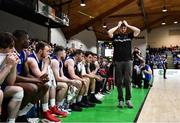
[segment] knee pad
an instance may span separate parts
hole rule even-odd
[[[15,93],[12,98],[13,100],[18,101],[22,101],[22,100],[24,96],[24,91],[20,91],[16,93]]]

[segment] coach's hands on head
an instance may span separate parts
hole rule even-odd
[[[119,27],[121,27],[122,21],[119,21],[118,26]]]
[[[128,24],[126,20],[123,20],[123,23],[126,25],[124,26],[128,26]]]
[[[124,21],[119,21],[118,23],[118,27],[121,27],[122,24],[125,24],[123,25],[128,26],[128,24],[126,20],[122,20]]]

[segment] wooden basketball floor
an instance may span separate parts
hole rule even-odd
[[[163,79],[162,74],[163,71],[161,70],[155,70],[153,87],[151,88],[149,93],[147,97],[141,112],[137,121],[139,123],[144,122],[142,123],[149,122],[170,122],[168,123],[176,122],[180,123],[180,71],[178,70],[168,70],[167,73],[167,79]]]

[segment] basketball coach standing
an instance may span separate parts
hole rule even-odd
[[[118,97],[119,103],[118,107],[121,108],[123,108],[124,104],[123,91],[123,83],[124,83],[126,91],[126,95],[125,98],[126,104],[128,107],[129,108],[133,108],[133,105],[131,101],[131,84],[132,66],[132,39],[137,36],[139,35],[140,31],[138,28],[130,25],[125,20],[123,21],[119,21],[118,25],[115,27],[109,30],[108,29],[108,34],[111,39],[112,37],[114,50],[113,56],[113,60],[115,65],[115,82],[117,87],[118,93]],[[127,32],[127,28],[128,28],[134,32]]]

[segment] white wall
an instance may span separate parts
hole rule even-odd
[[[148,34],[148,44],[152,47],[157,47],[155,48],[159,47],[166,46],[168,47],[172,45],[172,46],[176,45],[180,45],[180,34],[178,35],[169,35],[169,30],[180,29],[180,24],[176,25],[166,26],[161,26],[160,28],[154,29],[151,31],[152,32]]]
[[[62,46],[66,47],[67,43],[66,45],[66,40],[64,35],[62,31],[60,30],[62,29],[56,28],[52,28],[51,31],[51,42],[54,43],[55,43]]]
[[[74,38],[70,40],[69,39],[67,46],[68,48],[72,48],[81,49],[85,51],[89,50],[88,49],[86,45],[80,40],[75,38]]]
[[[144,37],[144,39],[133,39],[132,46],[133,50],[132,48],[133,51],[134,47],[138,47],[141,51],[142,52],[142,56],[145,57],[146,55],[147,41],[148,40],[147,31],[145,30],[141,32],[139,36],[140,37]]]
[[[97,49],[96,45],[97,39],[94,32],[92,31],[83,30],[83,31],[72,37],[72,39],[68,41],[68,47],[71,47],[73,42],[75,44],[75,48],[80,48],[82,45],[82,50],[87,50],[91,51],[95,53],[97,53]]]
[[[12,32],[18,29],[24,30],[28,32],[30,36],[30,38],[37,38],[41,40],[47,40],[48,38],[48,29],[45,27],[34,23],[23,19],[19,17],[12,15],[6,12],[0,10],[0,32]]]

